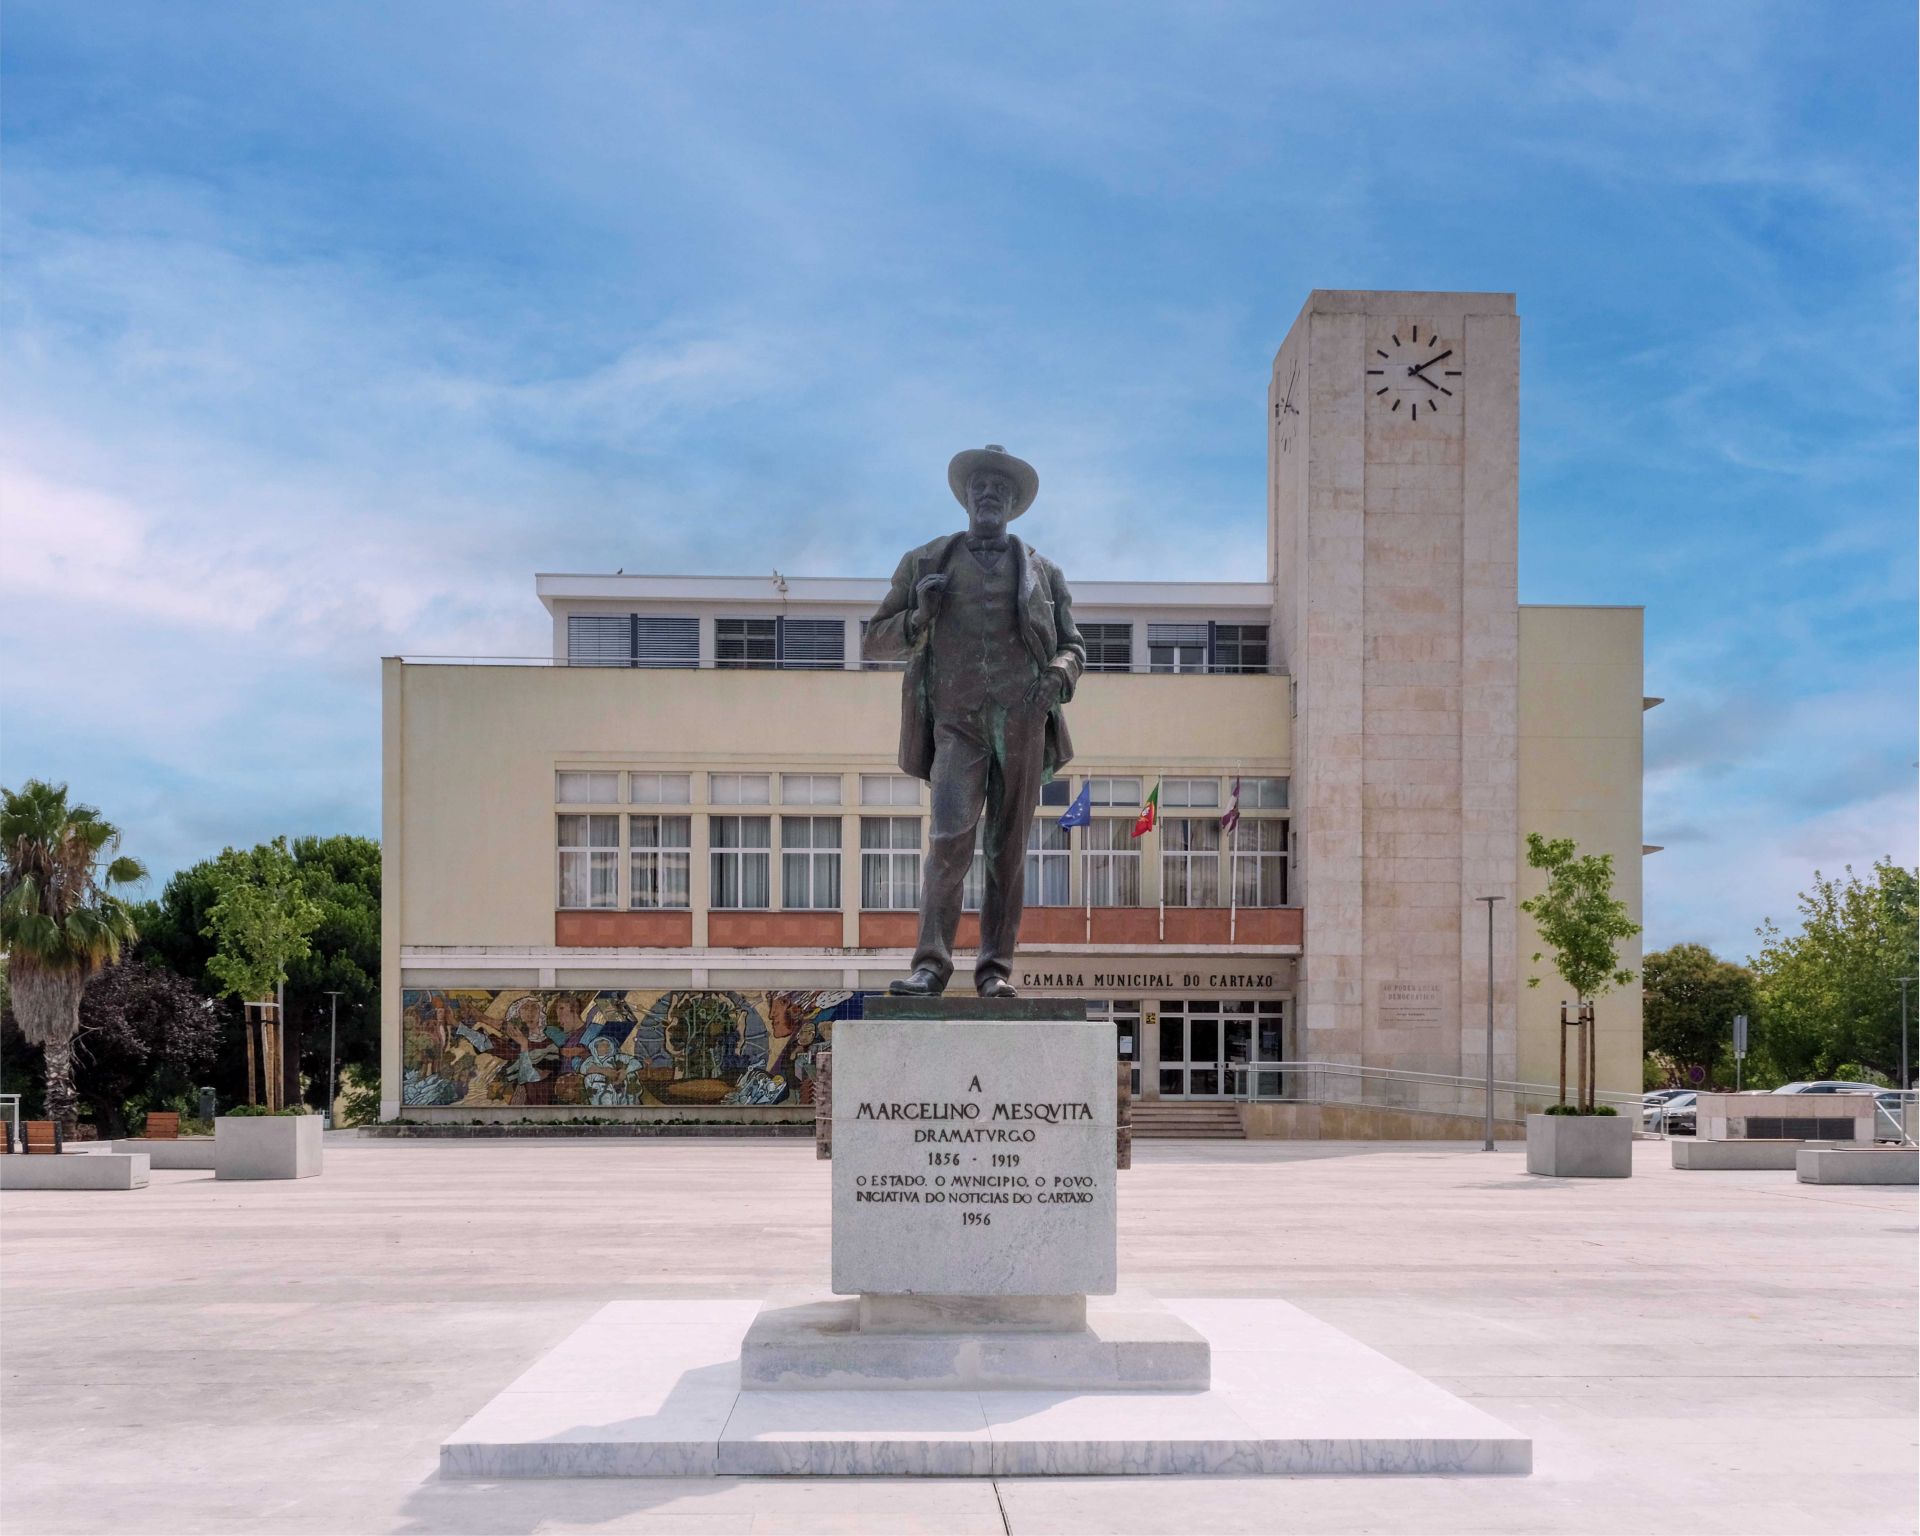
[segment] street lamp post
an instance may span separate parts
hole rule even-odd
[[[1495,1151],[1494,1129],[1494,904],[1505,899],[1499,895],[1474,898],[1487,905],[1487,952],[1484,1134],[1483,1151]]]
[[[330,1129],[334,1128],[336,1059],[337,1055],[337,1009],[338,997],[342,994],[337,990],[329,990],[326,995],[331,998],[330,1013],[329,1067],[326,1126]]]
[[[1901,989],[1900,1067],[1899,1087],[1903,1092],[1913,1087],[1909,1075],[1908,1034],[1908,988],[1915,983],[1916,977],[1898,978]]]

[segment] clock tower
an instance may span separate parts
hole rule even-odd
[[[1298,1003],[1303,1058],[1478,1077],[1484,1062],[1487,972],[1486,896],[1495,896],[1495,1073],[1508,1080],[1516,1073],[1517,647],[1517,403],[1519,322],[1511,294],[1314,291],[1276,355],[1269,398],[1269,556],[1279,640],[1295,683],[1291,794],[1305,925]]]

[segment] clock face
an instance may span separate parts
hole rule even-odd
[[[1291,361],[1284,390],[1280,388],[1278,369],[1275,375],[1275,384],[1278,395],[1274,405],[1274,426],[1282,453],[1290,451],[1300,419],[1299,363],[1297,357]]]
[[[1367,388],[1378,409],[1390,415],[1416,422],[1423,416],[1460,411],[1461,361],[1456,346],[1429,328],[1416,323],[1394,332],[1371,350],[1366,371]]]

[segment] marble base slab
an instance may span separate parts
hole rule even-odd
[[[638,1301],[609,1303],[441,1444],[444,1476],[499,1478],[897,1475],[966,1477],[1340,1473],[1345,1475],[1523,1473],[1531,1469],[1531,1440],[1491,1416],[1287,1302],[1207,1299],[1164,1303],[1210,1344],[1213,1386],[1205,1392],[857,1391],[742,1391],[738,1354],[761,1305],[754,1301]]]
[[[1041,1331],[999,1327],[968,1328],[961,1319],[942,1330],[861,1327],[861,1308],[874,1301],[909,1306],[916,1298],[795,1297],[770,1299],[749,1329],[741,1347],[742,1386],[747,1391],[890,1390],[1016,1390],[1063,1391],[1205,1390],[1209,1382],[1209,1341],[1154,1298],[1139,1294],[1085,1299],[1082,1327]]]

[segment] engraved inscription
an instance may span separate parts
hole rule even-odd
[[[1440,983],[1396,981],[1383,981],[1378,984],[1378,1021],[1383,1026],[1403,1028],[1438,1027],[1442,1022],[1442,988]]]

